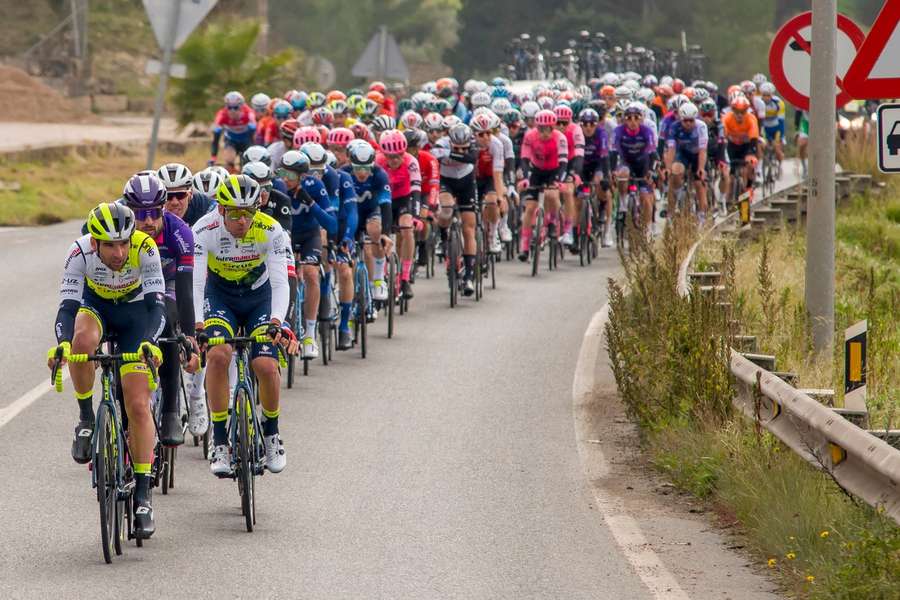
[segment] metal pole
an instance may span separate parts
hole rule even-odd
[[[379,49],[376,79],[379,80],[384,80],[386,71],[386,56],[387,34],[387,26],[381,25],[379,32]]]
[[[178,26],[178,22],[180,14],[181,0],[173,0],[171,10],[170,28],[163,51],[163,58],[154,110],[154,116],[146,166],[147,169],[153,169],[158,139],[159,127],[165,101],[165,96],[172,60],[174,44]]]
[[[263,55],[268,54],[269,17],[269,13],[268,0],[257,0],[258,17],[260,21],[260,32],[258,40],[258,52]]]
[[[836,12],[836,0],[816,0],[812,6],[811,75],[809,161],[810,166],[809,195],[807,221],[807,245],[805,297],[811,328],[814,348],[817,354],[830,359],[833,355],[835,271],[835,128]]]

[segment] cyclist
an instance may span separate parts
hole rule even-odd
[[[214,201],[208,196],[199,193],[195,193],[193,177],[190,170],[184,165],[177,163],[168,163],[159,168],[157,175],[166,188],[167,194],[165,206],[165,210],[174,214],[191,226],[202,216],[212,210],[215,205]]]
[[[758,159],[759,147],[759,130],[756,116],[750,113],[750,102],[744,95],[737,95],[731,102],[730,109],[723,117],[723,127],[727,144],[727,153],[733,168],[742,163],[740,175],[745,183],[745,188],[752,189]],[[733,186],[737,184],[733,177],[729,189],[729,197],[731,197]]]
[[[573,224],[577,216],[575,198],[575,186],[578,182],[583,163],[585,140],[580,124],[574,123],[572,108],[567,104],[558,104],[554,109],[557,119],[557,127],[566,137],[568,149],[567,174],[566,179],[560,186],[564,207],[562,244],[577,252],[572,231]]]
[[[417,266],[425,266],[427,257],[426,248],[426,243],[429,233],[432,211],[437,210],[440,184],[439,164],[432,154],[422,148],[427,142],[427,135],[421,129],[408,129],[403,132],[407,142],[407,152],[418,160],[422,181],[421,199],[418,216],[421,226],[416,229]]]
[[[526,201],[522,227],[519,260],[525,263],[528,259],[533,227],[540,188],[545,187],[544,210],[549,231],[555,224],[554,218],[559,209],[559,195],[558,184],[564,180],[567,172],[568,148],[566,136],[556,128],[557,118],[555,113],[549,110],[541,110],[535,116],[535,128],[529,130],[523,139],[521,159],[522,163],[523,180],[519,185],[524,191],[522,198]]]
[[[230,91],[224,97],[224,107],[220,109],[215,116],[213,128],[213,137],[209,166],[216,163],[221,138],[224,132],[224,148],[223,161],[229,170],[234,170],[237,157],[241,154],[252,144],[256,127],[256,118],[252,109],[246,104],[242,95],[236,91]]]
[[[666,143],[667,148],[665,158],[666,168],[670,170],[672,179],[668,192],[670,207],[674,206],[675,191],[680,191],[686,172],[691,173],[699,207],[698,215],[701,223],[705,221],[707,206],[705,173],[709,135],[706,123],[698,117],[699,113],[697,106],[690,102],[686,102],[678,110],[679,120],[674,122],[669,128]]]
[[[727,195],[729,176],[729,171],[725,153],[726,147],[723,127],[718,115],[718,109],[716,101],[710,97],[699,104],[700,116],[707,125],[708,135],[707,155],[710,166],[718,169],[720,174],[719,187],[713,192],[719,194],[720,199]]]
[[[283,325],[289,302],[283,232],[277,221],[258,210],[259,185],[247,175],[231,175],[220,186],[217,193],[218,209],[202,217],[193,228],[195,245],[194,294],[194,314],[205,319],[194,324],[199,338],[237,335],[241,327],[250,336],[269,334],[274,343],[253,343],[251,350],[251,365],[258,381],[258,393],[264,416],[263,433],[266,450],[266,467],[273,473],[281,472],[286,467],[286,456],[278,425],[280,378],[274,345],[291,336]],[[233,351],[229,344],[209,348],[207,355],[207,390],[213,426],[213,451],[210,458],[211,472],[218,477],[230,477],[232,469],[226,422],[228,417],[228,371]]]
[[[381,149],[376,156],[376,164],[384,170],[390,182],[392,201],[392,220],[397,230],[397,250],[401,265],[400,279],[401,293],[410,300],[414,296],[410,282],[412,263],[415,251],[415,241],[413,233],[413,216],[419,213],[422,179],[418,160],[406,151],[408,147],[404,133],[394,128],[382,133],[379,142]],[[387,282],[391,287],[395,282]]]
[[[304,321],[302,345],[303,357],[316,359],[319,350],[316,338],[316,328],[320,297],[319,267],[322,249],[322,237],[320,231],[322,227],[332,234],[336,231],[337,221],[333,215],[329,196],[322,182],[311,174],[310,161],[306,154],[298,150],[290,150],[283,156],[278,175],[285,181],[292,204],[292,225],[291,238],[293,249],[304,285],[304,306],[302,310]]]
[[[653,211],[653,198],[650,187],[650,179],[653,156],[657,145],[657,134],[644,123],[644,112],[641,106],[636,103],[627,105],[623,113],[623,123],[615,128],[613,139],[613,147],[616,152],[618,163],[614,173],[619,194],[619,203],[623,202],[630,178],[637,181],[641,206],[642,222],[649,228]]]
[[[760,87],[760,91],[761,97],[765,105],[765,112],[762,121],[767,142],[773,144],[776,157],[779,162],[783,160],[783,141],[785,134],[785,105],[782,99],[775,95],[775,86],[769,82],[763,82]]]
[[[136,229],[134,214],[124,203],[99,204],[90,213],[87,220],[88,234],[77,239],[68,250],[60,292],[61,302],[56,318],[55,329],[58,346],[48,353],[48,365],[52,367],[57,351],[61,349],[63,363],[71,353],[94,353],[104,338],[112,334],[116,336],[118,351],[124,353],[149,352],[157,366],[162,360],[162,354],[156,343],[165,322],[164,282],[159,253],[153,238]],[[135,531],[138,538],[149,538],[155,531],[151,498],[151,470],[156,432],[150,408],[150,391],[147,365],[142,362],[125,362],[120,368],[122,390],[129,427],[128,441],[135,478],[134,503]],[[69,368],[80,414],[72,445],[72,457],[78,464],[90,462],[95,418],[93,408],[94,365],[87,363],[70,363]]]
[[[281,159],[285,152],[294,148],[294,137],[300,126],[299,122],[295,119],[291,118],[281,122],[279,128],[281,139],[269,145],[268,148],[270,155],[272,168],[277,170],[281,163]]]
[[[795,114],[795,124],[797,144],[797,151],[801,169],[801,176],[804,180],[807,175],[807,155],[808,147],[809,125],[808,112],[796,109]]]
[[[466,125],[460,122],[449,128],[446,136],[439,138],[431,151],[433,156],[439,161],[441,188],[437,221],[440,228],[441,241],[444,246],[448,238],[448,230],[453,217],[453,207],[457,206],[462,224],[464,273],[463,294],[468,297],[475,293],[474,276],[476,244],[475,237],[475,198],[476,194],[475,173],[475,165],[478,153],[476,146],[472,144],[472,130]],[[457,267],[448,263],[448,271]],[[443,256],[449,255],[444,251]]]
[[[591,195],[599,198],[604,203],[605,221],[607,225],[605,234],[602,240],[602,246],[607,247],[612,245],[611,211],[612,211],[610,180],[609,141],[606,129],[601,125],[605,115],[605,104],[603,117],[594,108],[585,108],[579,115],[579,120],[585,140],[585,153],[581,176],[583,183],[591,186]]]
[[[261,92],[251,96],[250,105],[254,112],[257,126],[254,132],[253,139],[253,144],[265,145],[264,132],[272,118],[270,107],[275,105],[267,94]]]

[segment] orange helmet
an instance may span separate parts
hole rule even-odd
[[[750,102],[745,96],[741,95],[734,98],[731,103],[731,107],[734,111],[739,112],[743,112],[747,111],[750,107]]]
[[[742,91],[739,85],[732,85],[728,87],[727,92],[727,96],[731,96],[736,92]]]
[[[693,99],[695,91],[695,88],[691,87],[685,87],[682,91],[681,93],[689,99]]]
[[[370,99],[376,103],[380,106],[384,104],[385,99],[383,94],[377,90],[373,90],[366,93],[366,98]]]
[[[445,88],[453,89],[453,81],[447,77],[438,79],[435,83],[436,91],[440,91]]]
[[[615,96],[615,88],[610,85],[605,85],[601,87],[599,92],[601,97],[610,96]]]
[[[386,86],[383,82],[379,81],[373,81],[369,86],[369,93],[374,91],[379,93],[383,95],[386,91]]]
[[[346,101],[347,96],[342,92],[338,90],[333,90],[328,92],[326,96],[326,105],[331,103],[332,101],[337,100]]]

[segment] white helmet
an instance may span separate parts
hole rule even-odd
[[[266,110],[271,100],[269,96],[263,93],[258,93],[251,97],[250,103],[252,108],[258,112],[262,112]]]
[[[299,150],[309,158],[311,170],[319,171],[325,169],[327,161],[327,155],[326,151],[321,144],[314,142],[307,142],[300,146]]]
[[[194,192],[213,198],[217,190],[223,179],[219,172],[213,167],[208,167],[195,174],[192,180],[192,185]]]
[[[762,83],[759,87],[759,92],[760,90],[761,95],[773,95],[776,93],[776,89],[773,83],[767,81]]]
[[[481,107],[486,107],[490,105],[491,101],[490,95],[483,91],[479,91],[472,94],[471,98],[471,102],[472,106],[476,108]]]
[[[631,99],[633,95],[633,91],[630,86],[622,85],[615,88],[615,96],[618,101],[624,99],[626,100]]]
[[[524,118],[533,119],[537,113],[541,110],[540,106],[537,102],[533,101],[527,101],[521,105],[521,112]]]
[[[449,115],[443,118],[443,127],[448,130],[449,130],[456,125],[462,122],[456,115]]]
[[[696,105],[690,102],[686,102],[678,110],[679,117],[684,120],[691,119],[696,119],[699,113],[699,111]]]
[[[219,165],[215,165],[211,167],[208,167],[220,175],[219,176],[221,180],[223,180],[228,177],[231,173],[224,167]]]
[[[193,184],[193,176],[190,170],[185,165],[178,163],[168,163],[159,168],[157,172],[158,177],[162,182],[168,190],[180,188],[189,187]]]

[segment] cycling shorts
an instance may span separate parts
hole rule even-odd
[[[224,139],[224,146],[233,148],[238,155],[241,155],[252,145],[253,141],[249,136],[245,139],[233,139],[226,136]]]
[[[779,125],[771,127],[764,127],[765,136],[766,140],[770,141],[774,141],[777,134],[782,141],[785,136],[785,126],[784,122],[780,122]]]
[[[255,290],[228,289],[208,281],[206,287],[204,317],[204,324],[207,334],[211,337],[232,337],[242,330],[249,335],[260,335],[265,333],[270,323],[270,315],[272,295],[270,282],[267,282]],[[277,358],[277,351],[273,343],[253,343],[251,347],[251,359],[259,357]]]
[[[418,207],[414,206],[416,204],[411,194],[392,199],[392,212],[394,219],[394,227],[396,228],[400,217],[404,215],[412,215],[418,213]]]
[[[299,232],[296,237],[292,239],[293,250],[298,264],[305,265],[317,265],[320,263],[322,251],[322,242],[320,230],[319,228],[306,231]]]
[[[745,161],[746,157],[753,152],[751,152],[752,147],[751,143],[739,144],[735,144],[728,142],[727,149],[729,160],[732,163]]]
[[[691,172],[697,179],[699,175],[698,173],[700,165],[699,162],[699,154],[695,154],[688,152],[676,151],[675,162],[683,164],[685,166],[685,170]]]
[[[550,170],[542,170],[534,168],[529,175],[529,186],[523,195],[526,199],[537,200],[540,188],[558,188],[559,183],[558,178],[558,172],[556,169]]]
[[[441,176],[440,181],[440,188],[442,193],[448,193],[454,197],[459,211],[462,212],[475,212],[475,206],[476,187],[474,174],[470,173],[462,178],[453,178]]]
[[[126,302],[119,303],[101,298],[85,287],[80,308],[78,312],[87,314],[94,318],[100,327],[101,339],[112,334],[116,339],[116,343],[119,353],[136,353],[146,333],[148,312],[144,301]],[[139,361],[125,361],[126,363]]]
[[[627,172],[628,177],[639,180],[638,185],[641,192],[646,193],[650,193],[650,187],[646,177],[650,174],[651,169],[649,157],[631,161],[624,158],[617,168],[617,172]]]

